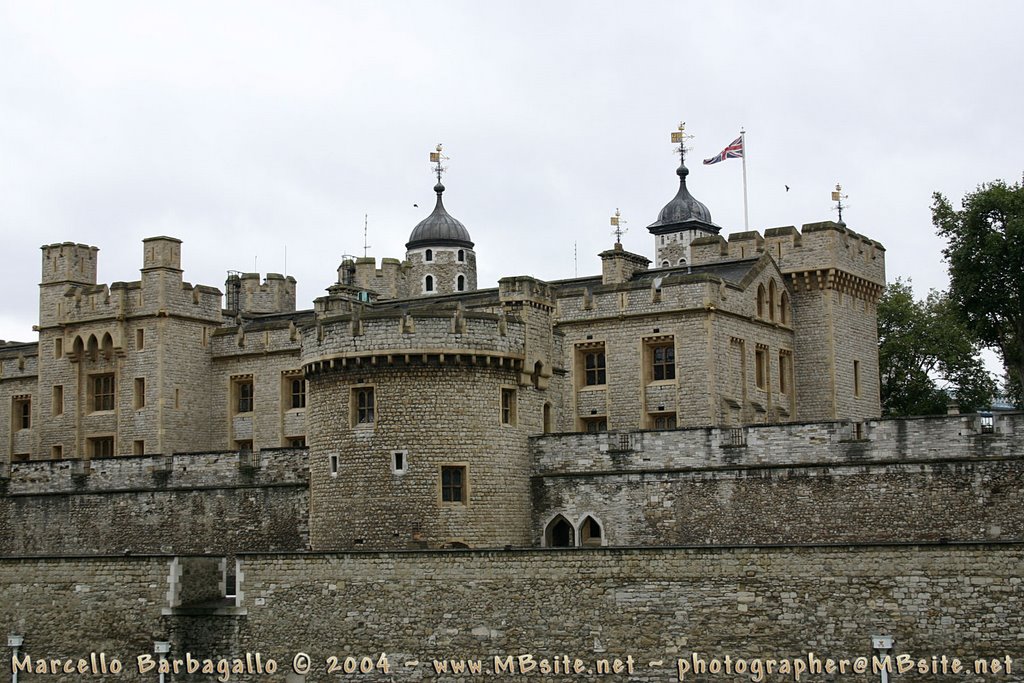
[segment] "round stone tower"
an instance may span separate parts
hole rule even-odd
[[[534,359],[526,350],[527,325],[551,326],[549,320],[531,322],[517,312],[524,305],[512,293],[498,313],[465,311],[461,307],[432,305],[410,310],[377,310],[362,316],[358,311],[322,319],[303,331],[302,360],[308,384],[307,435],[310,451],[310,538],[314,550],[521,546],[531,544],[529,435],[542,432],[547,389],[544,360],[525,366]],[[548,317],[554,301],[542,307]]]
[[[437,198],[433,212],[414,228],[406,245],[407,251],[406,258],[411,267],[408,277],[410,295],[420,295],[427,296],[477,290],[477,277],[474,244],[466,227],[448,213],[443,204],[442,197],[445,187],[441,182],[442,171],[440,149],[438,144],[438,151],[431,154],[431,160],[436,162],[437,183],[434,188]]]

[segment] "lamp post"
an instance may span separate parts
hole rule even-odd
[[[7,640],[7,645],[12,648],[12,663],[17,657],[19,648],[22,646],[24,639],[22,635],[13,634],[9,634]],[[18,683],[18,672],[16,667],[12,666],[12,683]]]
[[[165,656],[170,650],[171,644],[167,641],[154,641],[154,653],[158,655],[161,663],[165,660]],[[163,671],[160,671],[159,678],[160,683],[164,683],[165,680]]]

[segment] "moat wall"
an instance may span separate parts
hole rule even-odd
[[[592,549],[579,550],[437,551],[328,554],[254,554],[241,557],[241,614],[233,616],[166,615],[169,557],[29,559],[0,559],[0,629],[25,636],[23,651],[38,656],[67,656],[103,650],[126,661],[152,650],[152,640],[172,640],[172,656],[233,657],[259,651],[287,668],[298,651],[308,652],[317,664],[305,681],[335,680],[323,670],[328,655],[390,654],[392,676],[360,675],[361,680],[469,680],[434,674],[431,659],[531,654],[538,658],[570,655],[593,665],[595,659],[634,656],[637,681],[676,681],[674,659],[697,652],[706,657],[844,657],[871,656],[871,635],[893,635],[897,654],[973,657],[1024,657],[1024,610],[1021,572],[1024,544],[990,544]],[[79,680],[59,676],[26,676],[21,680]],[[899,680],[937,680],[941,677],[904,675]],[[242,675],[230,680],[285,680]],[[841,680],[878,680],[875,676],[849,676]],[[662,668],[647,667],[654,660],[664,660]],[[402,662],[419,660],[417,667],[403,667]],[[124,673],[118,680],[144,680]],[[990,680],[1021,680],[1015,675]]]
[[[22,555],[136,553],[232,553],[243,550],[302,550],[308,548],[308,453],[302,449],[266,449],[256,455],[227,452],[94,459],[90,461],[64,460],[15,463],[0,496],[0,554]]]

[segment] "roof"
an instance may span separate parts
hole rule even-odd
[[[653,234],[663,234],[688,229],[697,229],[716,234],[722,229],[713,223],[709,209],[690,194],[686,185],[686,176],[690,173],[683,162],[676,171],[680,179],[679,188],[674,198],[662,208],[656,221],[646,228]]]
[[[436,205],[432,213],[414,228],[406,245],[406,249],[412,249],[433,246],[457,246],[471,249],[474,245],[467,230],[463,224],[448,213],[443,205],[442,194],[445,188],[439,181],[433,188],[437,195]]]

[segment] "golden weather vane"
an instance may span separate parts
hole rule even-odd
[[[616,237],[616,244],[621,244],[621,236],[629,230],[621,226],[627,222],[627,220],[621,218],[620,210],[616,208],[615,214],[610,217],[610,224],[616,228],[612,232]]]
[[[440,184],[442,175],[447,169],[446,167],[442,165],[442,162],[450,159],[442,153],[443,145],[439,143],[435,146],[435,151],[430,152],[429,158],[431,163],[435,165],[435,170],[438,182]]]
[[[843,219],[842,214],[844,206],[842,200],[848,198],[848,195],[842,194],[842,189],[841,184],[837,183],[833,192],[832,190],[831,197],[832,201],[837,202],[838,218],[839,223],[843,223]]]
[[[685,154],[688,149],[686,146],[686,141],[693,138],[695,136],[685,133],[685,122],[679,122],[678,130],[671,133],[671,143],[679,145],[676,151],[679,152],[681,159],[685,159]]]

